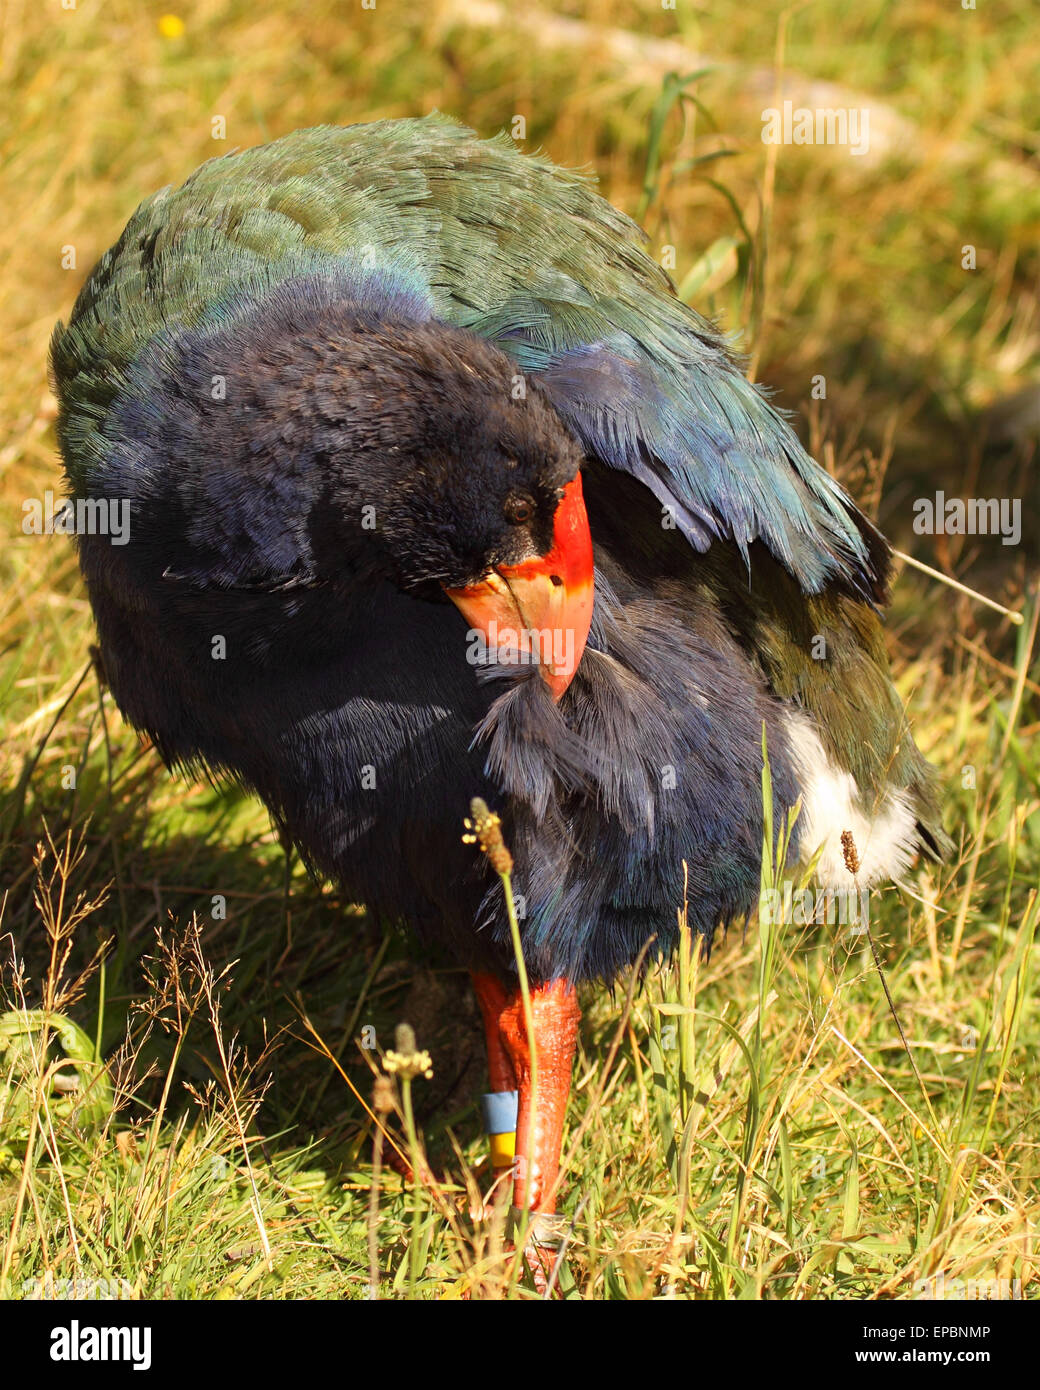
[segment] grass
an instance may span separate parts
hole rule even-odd
[[[841,151],[764,147],[758,137],[781,7],[569,4],[553,12],[589,24],[577,51],[549,25],[491,24],[447,2],[422,17],[388,3],[348,16],[330,0],[264,12],[239,0],[202,0],[160,29],[161,5],[81,1],[74,12],[8,0],[0,31],[0,71],[18,98],[0,112],[3,373],[0,484],[10,540],[0,557],[0,870],[5,891],[0,929],[0,1295],[95,1280],[139,1298],[368,1298],[384,1298],[535,1297],[505,1247],[502,1220],[475,1224],[468,1212],[486,1176],[475,1101],[483,1076],[480,1022],[461,973],[288,862],[261,809],[228,791],[173,780],[120,719],[89,668],[90,615],[68,542],[20,535],[21,501],[61,488],[45,362],[49,331],[140,198],[214,154],[308,124],[448,110],[488,133],[525,114],[528,139],[565,164],[594,164],[612,201],[645,219],[656,254],[675,247],[675,282],[744,339],[758,377],[779,388],[811,447],[874,510],[897,543],[1026,613],[1020,629],[915,576],[899,581],[889,628],[896,671],[922,746],[944,774],[957,857],[870,898],[871,927],[925,1092],[903,1050],[863,936],[841,925],[752,923],[701,962],[688,944],[637,987],[585,991],[562,1203],[574,1226],[555,1283],[563,1298],[904,1298],[940,1276],[1037,1295],[1038,1243],[1036,925],[1040,859],[1040,693],[1030,541],[1013,550],[972,537],[914,537],[910,501],[925,494],[1036,496],[1035,437],[1015,427],[1014,393],[1038,375],[1036,138],[1029,120],[1040,48],[1024,7],[998,1],[971,12],[931,3],[803,6],[786,19],[785,71],[842,83],[897,111],[914,133],[880,161],[859,162]],[[433,1079],[389,1080],[380,1059],[402,1021],[432,1057]],[[772,834],[763,862],[765,887],[791,877]],[[669,39],[701,57],[668,81]],[[626,29],[645,49],[622,62],[610,30]],[[414,1186],[399,1174],[407,1157],[429,1180]],[[961,269],[964,244],[977,246],[977,271]],[[227,120],[227,141],[211,139],[212,116]]]

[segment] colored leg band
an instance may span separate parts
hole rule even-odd
[[[554,1251],[559,1248],[570,1226],[569,1218],[563,1214],[532,1211],[528,1214],[527,1231],[527,1244]],[[510,1227],[513,1234],[518,1234],[524,1223],[523,1209],[513,1206],[510,1211]]]
[[[489,1147],[492,1166],[497,1169],[502,1168],[512,1168],[515,1158],[515,1131],[506,1133],[494,1134],[489,1136]]]
[[[481,1110],[484,1130],[490,1136],[515,1134],[518,1112],[518,1090],[486,1093],[481,1097]]]
[[[489,1147],[492,1166],[496,1169],[512,1168],[515,1158],[515,1134],[518,1110],[518,1090],[486,1093],[481,1097],[481,1109],[484,1128],[489,1137]]]

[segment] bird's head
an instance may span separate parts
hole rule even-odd
[[[337,387],[327,406],[340,421],[334,448],[343,485],[339,508],[351,508],[370,529],[402,588],[429,594],[434,586],[449,597],[469,623],[467,653],[474,662],[537,667],[558,700],[572,680],[588,637],[593,605],[593,551],[582,494],[580,448],[536,383],[524,377],[506,355],[474,334],[434,322],[365,324],[340,339],[331,365]]]
[[[182,335],[174,363],[167,354],[154,357],[155,378],[136,383],[130,410],[117,428],[128,446],[112,456],[139,460],[146,450],[162,467],[133,466],[132,477],[110,478],[112,489],[135,491],[150,477],[148,507],[133,505],[150,559],[168,581],[231,589],[288,589],[315,582],[359,589],[368,577],[387,580],[420,599],[451,599],[469,624],[458,629],[471,664],[536,665],[557,700],[570,683],[585,648],[593,607],[593,554],[580,483],[581,449],[542,391],[499,350],[471,332],[429,320],[374,314],[346,303],[301,305],[298,291],[283,293],[214,332]],[[227,388],[213,401],[209,384],[219,376]]]

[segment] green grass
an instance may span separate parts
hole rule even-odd
[[[839,152],[763,147],[756,73],[773,65],[780,7],[573,4],[556,9],[593,25],[580,51],[512,23],[488,30],[447,4],[425,19],[389,0],[356,15],[329,0],[262,11],[242,0],[203,0],[183,10],[184,36],[163,38],[157,5],[81,0],[75,12],[8,1],[0,31],[0,71],[17,97],[0,113],[3,372],[0,486],[10,540],[0,556],[0,875],[0,1294],[19,1297],[32,1280],[114,1279],[136,1298],[368,1297],[374,1251],[381,1297],[533,1297],[505,1246],[502,1218],[476,1223],[468,1213],[487,1180],[475,1098],[483,1087],[482,1030],[463,975],[289,863],[261,808],[229,792],[173,779],[121,720],[89,669],[90,614],[68,544],[20,534],[21,501],[61,486],[45,367],[48,333],[140,198],[214,154],[314,123],[449,110],[488,134],[525,114],[529,141],[565,164],[593,164],[613,201],[645,218],[655,252],[675,246],[675,282],[744,339],[757,376],[780,388],[809,444],[878,514],[897,542],[1027,614],[1020,628],[915,577],[899,581],[889,627],[897,677],[923,748],[944,774],[956,859],[871,898],[871,927],[925,1092],[902,1048],[865,940],[842,926],[754,923],[719,942],[708,964],[686,950],[637,987],[586,991],[561,1204],[574,1223],[556,1289],[570,1298],[912,1298],[921,1279],[1016,1280],[1025,1298],[1038,1291],[1036,920],[1040,862],[1040,687],[1029,549],[912,535],[910,498],[933,491],[1029,497],[1036,484],[1035,440],[994,441],[1002,401],[1040,373],[1036,296],[1040,215],[1031,121],[1040,48],[1024,7],[817,3],[794,12],[787,29],[786,69],[841,83],[895,107],[917,133],[888,159],[866,165]],[[380,1056],[404,1021],[431,1055],[434,1077],[409,1083],[423,1159],[405,1132],[401,1091],[375,1084]],[[604,34],[613,26],[643,39],[679,39],[713,69],[692,82],[667,84],[668,60],[619,61]],[[401,1177],[399,1153],[430,1172],[416,1187]],[[372,1108],[387,1131],[375,1171]],[[764,882],[787,875],[770,844]],[[978,271],[960,269],[966,242],[978,246]],[[227,118],[227,142],[210,139],[212,116]],[[827,377],[826,400],[810,399],[815,375]],[[459,787],[460,833],[472,788]]]

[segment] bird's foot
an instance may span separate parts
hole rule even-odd
[[[544,1298],[550,1295],[555,1285],[559,1253],[568,1228],[568,1219],[563,1215],[551,1212],[530,1211],[526,1213],[514,1206],[510,1213],[511,1224],[517,1236],[526,1228],[523,1252],[523,1262],[539,1295]]]

